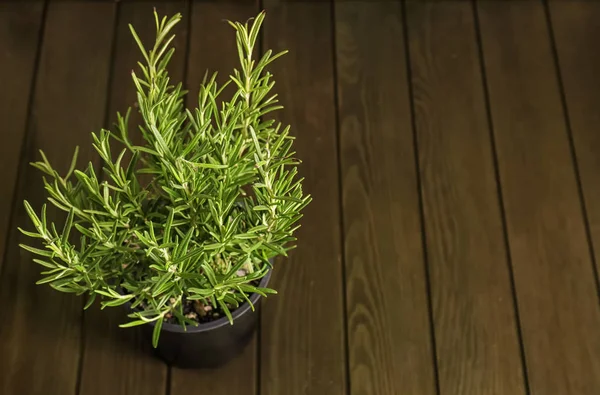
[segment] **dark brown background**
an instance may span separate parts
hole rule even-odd
[[[0,198],[0,394],[227,395],[436,395],[600,395],[600,314],[595,250],[600,250],[600,1],[591,1],[289,1],[57,1],[0,2],[0,161],[2,190]],[[307,191],[314,195],[299,232],[299,248],[277,267],[272,285],[281,292],[264,303],[259,331],[242,356],[220,371],[181,371],[152,358],[136,329],[118,329],[124,317],[120,309],[82,311],[83,300],[34,284],[41,270],[17,244],[24,240],[15,227],[29,225],[21,202],[25,197],[38,207],[44,199],[39,173],[29,166],[41,149],[64,171],[75,145],[81,145],[80,160],[99,162],[91,147],[90,133],[108,125],[136,99],[129,74],[139,57],[126,25],[132,22],[145,41],[153,38],[152,5],[162,14],[183,13],[170,74],[191,88],[190,105],[206,68],[227,74],[235,65],[234,35],[223,19],[243,20],[267,9],[261,48],[291,51],[272,68],[284,106],[280,119],[292,125]]]

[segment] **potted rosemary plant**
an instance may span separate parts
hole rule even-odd
[[[70,168],[64,177],[55,170],[42,152],[41,161],[31,164],[45,173],[44,182],[49,202],[66,214],[60,225],[47,221],[45,204],[37,213],[26,200],[25,207],[34,227],[33,231],[19,230],[42,243],[20,246],[40,257],[33,260],[47,269],[38,284],[46,283],[58,291],[89,295],[85,308],[99,298],[102,308],[126,305],[131,320],[121,327],[143,326],[159,356],[176,366],[201,367],[221,365],[240,351],[250,339],[255,327],[259,297],[275,292],[268,284],[274,258],[294,247],[294,233],[310,196],[303,193],[288,127],[266,117],[270,112],[282,108],[271,90],[274,84],[266,66],[286,52],[275,54],[268,50],[259,60],[252,59],[264,12],[247,23],[229,22],[235,31],[240,67],[228,79],[236,90],[229,99],[222,99],[223,86],[218,86],[215,77],[206,75],[199,89],[197,109],[185,110],[183,86],[170,84],[166,67],[173,54],[171,29],[181,20],[181,15],[159,18],[155,10],[156,40],[151,48],[145,48],[131,25],[131,31],[143,58],[138,73],[132,72],[142,121],[137,125],[143,136],[144,144],[135,146],[130,137],[129,109],[124,117],[120,113],[114,129],[92,133],[94,147],[104,164],[101,172],[91,162],[83,170],[77,170],[77,148]]]

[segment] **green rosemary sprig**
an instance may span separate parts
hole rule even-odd
[[[131,32],[144,59],[131,77],[137,91],[137,102],[143,122],[139,125],[145,144],[135,145],[129,135],[129,111],[119,117],[114,129],[93,133],[93,145],[103,162],[103,177],[97,174],[92,163],[82,170],[76,169],[77,149],[71,167],[65,176],[59,175],[42,152],[40,161],[32,164],[45,174],[44,183],[49,202],[67,214],[61,231],[46,218],[46,204],[38,214],[26,200],[25,207],[34,227],[33,232],[20,229],[25,235],[41,240],[43,249],[22,243],[21,247],[38,256],[34,261],[45,267],[44,276],[38,283],[47,283],[56,290],[89,295],[86,309],[99,296],[104,307],[131,303],[131,320],[124,327],[156,322],[153,343],[156,348],[162,323],[166,317],[175,317],[181,325],[194,324],[183,312],[183,300],[197,300],[222,310],[232,320],[230,310],[247,301],[252,293],[269,294],[275,290],[253,286],[271,269],[270,260],[294,247],[294,234],[303,209],[312,199],[302,191],[302,179],[297,176],[298,161],[294,156],[289,128],[267,117],[271,112],[282,108],[272,90],[274,81],[266,66],[286,52],[275,54],[268,50],[258,61],[253,56],[264,13],[247,23],[229,22],[235,31],[240,67],[231,74],[229,83],[238,88],[229,100],[222,100],[223,87],[216,83],[216,74],[206,75],[200,86],[197,109],[184,109],[184,91],[181,84],[172,85],[166,68],[173,54],[171,29],[181,20],[181,15],[161,19],[155,12],[156,38],[152,48],[145,47],[131,25]]]

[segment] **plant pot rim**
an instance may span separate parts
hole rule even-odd
[[[175,324],[164,322],[160,331],[164,331],[180,333],[195,333],[211,331],[226,325],[231,325],[228,317],[225,316],[213,321],[204,323],[199,323],[197,326],[189,325],[184,326],[180,324]],[[233,325],[235,325],[235,319],[251,310],[252,308],[248,302],[244,302],[231,313],[233,320]],[[259,287],[266,287],[270,279],[273,268],[270,268],[265,276],[259,281]],[[255,307],[261,296],[260,294],[254,293],[248,297]],[[154,328],[155,322],[151,322],[147,324]]]

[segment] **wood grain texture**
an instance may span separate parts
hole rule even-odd
[[[223,20],[227,20],[244,22],[258,13],[257,3],[247,1],[245,2],[215,2],[207,3],[197,2],[193,4],[191,19],[191,38],[187,69],[188,107],[197,106],[198,92],[199,87],[206,70],[210,73],[218,72],[218,82],[223,83],[227,81],[228,77],[238,65],[238,58],[235,41],[235,30]],[[188,370],[173,368],[171,378],[171,394],[182,394],[190,390],[190,386],[198,388],[198,392],[216,395],[234,394],[239,395],[254,395],[256,388],[257,362],[256,335],[242,354],[223,367],[217,370]],[[228,87],[224,95],[232,94],[232,87]]]
[[[113,3],[52,2],[48,8],[44,41],[33,102],[25,156],[21,163],[22,168],[17,199],[13,212],[15,226],[32,229],[21,200],[28,199],[35,208],[39,208],[45,195],[39,171],[28,166],[28,162],[40,159],[38,149],[44,150],[49,160],[63,174],[68,168],[75,145],[80,145],[79,166],[94,158],[90,132],[102,127],[106,101],[106,93],[115,8]],[[40,278],[40,267],[31,261],[33,256],[18,247],[18,242],[32,242],[15,229],[11,229],[4,268],[0,282],[0,297],[6,302],[3,308],[3,318],[0,323],[0,394],[71,394],[75,392],[80,351],[80,340],[82,299],[69,294],[61,294],[47,286],[36,286],[35,281]],[[64,218],[63,214],[57,217],[57,210],[49,210],[49,218]]]
[[[522,325],[527,368],[532,394],[567,394],[590,395],[600,393],[600,309],[578,192],[552,52],[547,22],[541,1],[502,2],[478,2],[479,14],[492,117],[497,149],[509,238]]]
[[[488,125],[472,8],[468,2],[415,2],[407,4],[407,15],[416,129],[432,299],[440,392],[452,394],[525,394],[524,380],[508,263]]]
[[[551,1],[549,7],[569,119],[579,171],[595,255],[595,260],[598,277],[600,245],[600,183],[597,182],[600,171],[600,134],[598,130],[600,122],[600,54],[597,50],[597,37],[600,37],[600,25],[598,21],[600,17],[600,3],[578,0],[569,2]]]
[[[298,171],[305,177],[305,191],[313,195],[314,200],[307,208],[298,233],[298,248],[276,265],[272,285],[281,292],[265,300],[262,317],[261,346],[261,394],[268,395],[324,394],[333,395],[346,394],[341,258],[338,177],[332,48],[332,32],[330,6],[327,2],[287,2],[265,1],[267,13],[264,32],[265,48],[277,51],[289,49],[289,54],[274,63],[272,69],[281,103],[286,107],[276,115],[285,124],[292,124],[292,133],[297,137],[294,147],[303,163]]]
[[[164,394],[167,380],[167,367],[163,362],[151,356],[151,346],[142,335],[140,327],[122,329],[117,326],[127,321],[126,312],[122,307],[100,310],[98,302],[84,314],[84,349],[81,376],[80,395],[105,394],[110,393],[115,395],[154,394]],[[170,75],[174,83],[182,80],[185,66],[185,53],[187,41],[187,1],[173,1],[167,3],[123,2],[119,4],[114,53],[112,61],[111,79],[108,108],[108,121],[105,127],[111,127],[116,120],[117,111],[124,115],[128,107],[133,107],[129,126],[134,141],[138,144],[142,144],[142,138],[137,125],[141,117],[134,106],[136,99],[136,90],[131,78],[131,69],[138,70],[137,62],[142,58],[136,43],[131,35],[128,25],[132,24],[145,45],[150,46],[154,40],[155,30],[153,6],[159,15],[169,17],[178,12],[183,14],[182,20],[175,29],[176,39],[172,42],[176,50],[169,66]]]
[[[42,26],[43,10],[43,1],[21,4],[4,2],[0,4],[0,76],[2,76],[2,95],[0,95],[0,117],[3,121],[2,132],[3,144],[0,145],[0,169],[2,169],[2,178],[3,190],[0,194],[0,256],[4,257],[13,201],[14,191],[17,185],[19,159],[25,134],[30,94],[33,85],[36,56],[40,43],[40,30]],[[0,257],[0,273],[2,268],[2,261]]]
[[[400,2],[340,2],[335,5],[340,132],[340,147],[345,237],[344,246],[347,276],[349,358],[350,362],[350,388],[352,394],[435,394],[435,378],[428,309],[426,278],[423,254],[413,136],[409,100],[401,7]]]

